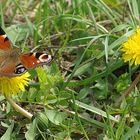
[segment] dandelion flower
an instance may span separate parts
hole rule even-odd
[[[14,77],[0,77],[0,89],[1,93],[5,96],[8,96],[15,95],[21,91],[25,91],[25,86],[27,86],[29,82],[29,76],[30,76],[28,72],[26,72],[26,73],[20,76]]]
[[[125,62],[130,61],[132,65],[134,63],[136,65],[140,64],[140,28],[138,28],[135,33],[128,38],[127,42],[123,43],[122,46],[123,46],[122,49],[123,54],[122,56]]]

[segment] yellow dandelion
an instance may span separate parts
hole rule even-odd
[[[136,65],[140,64],[140,28],[138,28],[135,33],[128,38],[128,41],[122,44],[123,47],[122,48],[123,55],[122,56],[125,62],[130,61],[132,65],[134,63]]]
[[[29,76],[30,76],[28,72],[26,72],[26,73],[20,76],[14,77],[0,77],[0,89],[1,93],[5,96],[15,95],[21,91],[25,91],[25,86],[27,86],[29,82],[30,78],[29,80]]]

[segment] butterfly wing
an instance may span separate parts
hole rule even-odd
[[[7,56],[11,50],[12,46],[11,48],[12,44],[11,41],[10,41],[1,27],[0,28],[0,65],[2,61],[3,62],[7,57]]]
[[[15,61],[16,63],[18,59],[17,60],[18,55],[18,51],[15,49],[16,50],[12,50],[12,45],[11,41],[10,41],[2,28],[0,26],[0,76],[12,76],[15,70],[16,65]],[[15,55],[16,53],[17,55]]]
[[[21,54],[21,53],[18,49],[14,49],[11,47],[12,45],[11,41],[8,38],[2,28],[0,28],[0,76],[17,76],[22,74],[26,72],[28,68],[29,69],[32,69],[40,65],[46,64],[50,62],[52,60],[51,55],[46,54],[42,53],[33,53]]]
[[[16,65],[15,67],[15,63],[12,63],[14,62],[9,59],[7,59],[1,63],[0,68],[0,76],[11,76],[9,77],[13,76],[15,69]],[[8,60],[9,60],[9,61],[8,62]]]
[[[11,43],[11,42],[8,38],[3,29],[0,27],[0,49],[4,50],[11,49],[12,44]]]
[[[52,59],[51,55],[50,55],[43,53],[28,53],[26,54],[21,54],[20,59],[22,65],[27,69],[32,69],[40,65],[47,64],[52,60]]]

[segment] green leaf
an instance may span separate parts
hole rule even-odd
[[[46,114],[49,120],[53,123],[57,125],[61,124],[64,119],[66,118],[66,114],[62,112],[60,112],[53,110],[46,110]]]
[[[137,134],[140,128],[140,121],[136,122],[135,123],[131,128],[130,128],[126,134],[125,133],[121,139],[122,140],[128,140],[133,136],[135,136],[136,132]]]
[[[42,131],[46,131],[48,127],[48,120],[47,116],[44,112],[42,113],[43,112],[38,112],[36,115],[37,124],[40,130]]]
[[[36,119],[34,119],[32,123],[30,125],[28,130],[25,134],[25,136],[26,140],[33,140],[35,138],[36,134]]]
[[[122,119],[119,123],[118,130],[117,128],[116,135],[116,140],[119,140],[120,138],[124,133],[124,128],[126,124],[125,125],[126,121],[126,118],[125,117],[123,118]]]
[[[87,110],[102,116],[106,118],[110,117],[108,118],[112,120],[114,121],[117,122],[119,121],[114,117],[111,115],[106,115],[108,114],[104,111],[93,106],[90,106],[81,102],[76,100],[75,103],[76,105]]]
[[[86,87],[82,89],[81,89],[77,96],[79,96],[76,98],[80,99],[84,99],[91,91],[91,89],[87,87]]]
[[[92,63],[90,62],[91,63],[87,63],[82,66],[81,66],[75,71],[74,76],[78,76],[84,73],[85,72],[91,67]]]
[[[11,140],[11,136],[14,126],[14,122],[12,122],[12,123],[8,128],[4,134],[0,139],[1,140]]]
[[[24,40],[25,40],[26,37],[29,31],[29,30],[26,25],[25,27],[23,26],[14,25],[12,26],[11,26],[7,28],[6,27],[6,31],[8,35],[8,36],[14,45],[17,41],[18,42]]]

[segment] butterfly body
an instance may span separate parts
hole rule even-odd
[[[6,35],[4,31],[0,27],[0,76],[6,76],[10,77],[22,75],[24,73],[29,69],[32,69],[38,66],[49,63],[52,59],[51,55],[50,55],[43,53],[22,53],[20,49],[16,48],[12,48],[12,44]]]

